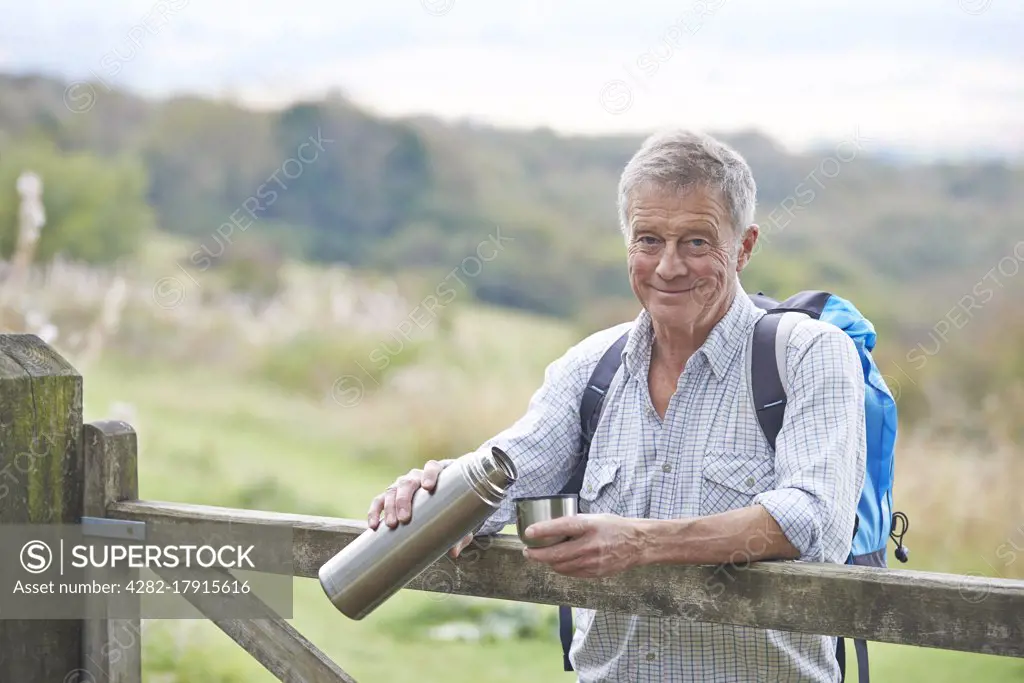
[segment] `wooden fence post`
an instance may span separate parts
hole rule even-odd
[[[82,416],[82,379],[76,370],[53,349],[36,336],[27,334],[1,334],[0,339],[0,525],[47,524],[78,524],[81,518],[83,501]],[[31,620],[3,619],[0,614],[0,681],[27,683],[60,682],[80,668],[83,628],[80,620]],[[18,549],[6,550],[5,562],[17,558]]]
[[[106,518],[108,505],[115,502],[138,499],[137,438],[134,429],[124,421],[104,420],[84,425],[84,516]],[[96,603],[110,605],[111,599],[118,602],[120,616],[130,609],[132,617],[92,618],[85,621],[82,668],[87,674],[81,683],[141,683],[142,640],[140,612],[141,602],[137,594],[123,595],[113,597],[105,596]],[[118,583],[123,586],[138,578],[139,569],[126,568],[117,572]]]

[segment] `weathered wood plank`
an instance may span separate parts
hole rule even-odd
[[[285,683],[356,683],[353,679],[283,619],[213,620],[216,625],[279,679]]]
[[[81,445],[82,417],[82,383],[80,375],[56,352],[35,335],[0,334],[0,525],[77,523],[81,517],[83,492]],[[61,681],[68,673],[78,669],[82,651],[82,624],[72,620],[30,620],[0,619],[0,681]]]
[[[86,461],[84,514],[90,516],[105,517],[107,507],[110,503],[138,499],[138,452],[136,432],[130,424],[122,421],[102,420],[83,425],[83,435]]]
[[[180,594],[280,680],[286,683],[356,683],[353,679],[312,643],[253,594],[233,594],[229,597],[208,593],[185,591]],[[168,582],[209,581],[221,581],[233,578],[230,572],[198,569],[158,568],[154,570]],[[215,616],[236,610],[247,615],[266,614],[265,618],[226,619]]]
[[[352,520],[327,517],[300,515],[189,504],[142,501],[125,502],[112,505],[108,509],[109,517],[166,523],[171,522],[189,527],[215,522],[291,529],[294,552],[293,576],[316,577],[318,569],[331,555],[356,537],[362,529]]]
[[[732,566],[648,566],[612,578],[597,580],[570,579],[524,559],[518,537],[501,535],[488,540],[487,549],[468,549],[457,562],[442,558],[412,583],[409,588],[546,604],[566,604],[595,609],[838,636],[954,650],[1024,657],[1024,582],[916,571],[790,562],[762,562],[744,568]],[[319,567],[366,528],[363,521],[147,501],[117,503],[111,507],[110,516],[188,525],[213,520],[245,525],[292,528],[295,576],[315,578]]]
[[[106,507],[113,502],[138,499],[137,435],[131,425],[121,421],[98,421],[83,426],[85,468],[84,515],[95,517],[106,517]],[[83,668],[90,677],[90,683],[142,683],[142,652],[141,619],[137,616],[131,618],[84,619]],[[124,608],[130,607],[133,615],[140,615],[141,602],[137,594],[117,596],[119,614],[124,614]],[[138,578],[139,570],[126,567],[118,571],[117,580],[122,586]],[[94,596],[93,601],[109,606],[109,596]]]

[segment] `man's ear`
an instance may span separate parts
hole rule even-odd
[[[759,228],[757,224],[751,224],[744,232],[737,245],[737,272],[741,272],[749,262],[752,257],[759,234]]]

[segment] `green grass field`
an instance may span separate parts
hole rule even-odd
[[[401,395],[387,389],[350,408],[288,394],[253,377],[241,377],[209,367],[150,367],[109,358],[84,372],[86,421],[111,417],[116,402],[131,403],[136,412],[133,422],[139,434],[141,498],[364,519],[369,500],[421,455],[465,447],[520,412],[541,379],[544,365],[572,341],[574,333],[558,325],[502,313],[473,310],[456,320],[453,347],[434,349],[426,361],[446,369],[445,391]],[[435,641],[425,637],[423,623],[440,610],[454,610],[465,601],[406,589],[362,622],[352,622],[333,608],[314,579],[295,579],[293,625],[359,681],[514,682],[575,680],[561,670],[560,646],[553,630],[530,637],[483,643]],[[144,656],[145,680],[155,683],[253,683],[276,680],[208,621],[150,621],[145,625]],[[958,683],[962,681],[1024,681],[1024,662],[1011,659],[873,643],[871,653],[875,681]],[[915,546],[915,569],[928,569],[928,548]],[[417,434],[433,434],[430,445],[417,442]],[[556,608],[539,606],[535,608],[551,619]],[[439,421],[446,432],[428,432]],[[940,522],[924,519],[918,525]]]

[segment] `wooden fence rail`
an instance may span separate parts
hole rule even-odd
[[[611,578],[582,580],[562,576],[522,557],[522,544],[515,535],[499,535],[488,541],[484,550],[466,552],[467,559],[441,559],[408,586],[413,589],[554,605],[567,604],[587,608],[871,640],[964,651],[1024,657],[1024,581],[974,577],[918,571],[792,562],[764,562],[743,566],[658,566],[638,568]],[[216,520],[238,526],[262,526],[293,531],[294,576],[316,578],[319,566],[366,529],[362,521],[148,501],[124,501],[108,507],[110,517],[185,526]]]
[[[571,579],[524,559],[518,537],[500,535],[467,549],[457,562],[443,557],[407,586],[412,589],[553,605],[559,604],[668,618],[669,627],[677,618],[1024,658],[1024,581],[902,570],[792,562],[765,562],[744,566],[660,566],[639,568],[609,579]],[[33,335],[0,335],[0,524],[74,524],[86,517],[128,521],[184,532],[202,525],[230,522],[231,528],[292,538],[290,576],[315,579],[321,565],[366,529],[363,521],[155,501],[138,500],[137,440],[131,425],[111,420],[82,425],[82,378],[50,348]],[[30,620],[4,619],[0,606],[0,682],[141,683],[142,632],[140,619]],[[280,680],[297,683],[350,682],[354,680],[283,619],[270,613],[266,618],[211,620]],[[197,595],[189,600],[205,615],[213,614]]]

